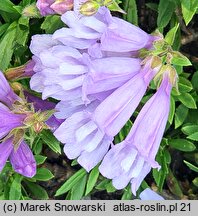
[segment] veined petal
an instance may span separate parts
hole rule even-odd
[[[164,200],[164,198],[149,188],[146,188],[145,190],[141,192],[139,196],[141,200]]]
[[[87,113],[82,111],[80,112],[74,113],[71,117],[67,118],[54,133],[57,139],[63,143],[70,143],[75,141],[74,135],[76,130],[82,126],[90,120],[87,117]]]
[[[139,176],[135,178],[132,178],[131,183],[131,189],[133,194],[136,195],[136,192],[144,179],[148,174],[150,172],[151,168],[150,164],[149,163],[145,163],[142,170],[141,171]]]
[[[48,34],[43,34],[41,35],[36,35],[32,36],[31,44],[30,45],[30,49],[33,54],[37,56],[43,51],[49,49],[49,48],[59,44],[59,42],[55,40],[52,39],[52,35]]]
[[[36,173],[36,162],[32,153],[28,145],[23,141],[20,145],[19,148],[15,151],[16,150],[12,150],[10,157],[10,161],[15,171],[27,177],[33,177]]]
[[[147,88],[147,84],[145,84],[143,78],[142,80],[141,74],[138,74],[122,86],[116,90],[99,105],[96,109],[94,113],[94,118],[98,125],[102,128],[104,128],[104,130],[107,134],[111,136],[115,136],[117,134],[127,121],[135,110],[144,94],[145,94]],[[119,101],[116,100],[119,98]]]
[[[88,122],[81,127],[76,130],[75,134],[75,138],[77,142],[81,142],[82,141],[90,134],[95,130],[97,129],[97,125],[92,121],[90,121]]]
[[[87,172],[88,172],[98,164],[103,158],[107,152],[109,148],[112,141],[107,138],[104,138],[98,146],[94,150],[90,152],[85,152],[87,151],[82,152],[78,159],[77,160],[79,164],[87,170]]]
[[[87,37],[83,38],[77,37],[71,29],[65,28],[64,28],[57,30],[53,35],[53,39],[57,40],[61,42],[65,45],[73,47],[80,49],[86,49],[90,46],[96,42],[95,36],[93,36],[93,39],[87,39]]]

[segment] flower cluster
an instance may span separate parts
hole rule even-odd
[[[0,72],[0,123],[1,121],[0,130],[0,139],[4,138],[0,146],[0,171],[2,170],[8,158],[9,158],[12,165],[15,171],[25,176],[30,177],[34,176],[36,172],[36,163],[33,155],[28,145],[26,144],[21,135],[22,131],[20,128],[24,126],[24,122],[27,116],[27,115],[19,110],[14,110],[15,104],[21,102],[21,100],[13,91],[10,87],[2,72]]]
[[[55,130],[54,134],[64,145],[64,153],[71,159],[76,159],[88,171],[102,161],[99,169],[102,175],[113,180],[113,185],[118,189],[123,189],[130,181],[134,195],[142,181],[152,168],[160,168],[155,159],[165,128],[169,112],[170,94],[176,76],[174,71],[167,66],[163,66],[160,57],[150,55],[143,60],[137,57],[140,49],[152,50],[154,41],[160,38],[148,34],[139,28],[123,20],[113,16],[106,7],[100,7],[97,13],[92,16],[79,18],[74,11],[69,11],[62,15],[61,19],[69,28],[58,29],[53,35],[36,35],[32,37],[32,41],[30,46],[35,64],[34,69],[35,74],[31,78],[30,84],[32,89],[42,94],[43,99],[51,97],[61,101],[57,104],[55,116],[64,122]],[[129,119],[138,106],[152,79],[160,72],[161,84],[157,91],[142,108],[129,134],[122,143],[113,145],[114,138]]]
[[[32,128],[36,132],[40,132],[44,128],[50,128],[53,132],[62,122],[56,119],[55,116],[51,116],[51,111],[47,110],[53,110],[55,106],[53,102],[44,101],[34,96],[27,92],[24,92],[26,97],[19,97],[11,88],[9,84],[4,76],[2,72],[0,72],[0,123],[1,121],[0,130],[0,137],[1,141],[0,146],[0,172],[6,164],[7,158],[11,162],[13,169],[18,173],[27,177],[33,177],[36,172],[36,162],[29,146],[25,141],[24,136],[27,129]],[[13,69],[7,74],[12,78],[13,73]],[[30,65],[26,66],[26,72],[29,73]],[[21,70],[17,70],[20,76]]]

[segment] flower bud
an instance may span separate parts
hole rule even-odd
[[[58,14],[63,14],[67,11],[71,10],[73,7],[73,0],[57,0],[49,7],[52,9]]]
[[[5,74],[6,78],[10,81],[14,81],[22,78],[26,78],[31,77],[34,73],[33,69],[35,65],[35,62],[32,60],[29,61],[25,64],[24,65],[6,70]]]
[[[94,1],[90,0],[91,1],[88,1],[84,3],[80,6],[79,11],[82,15],[89,16],[94,15],[98,10],[100,6],[100,4]]]
[[[38,10],[36,6],[36,4],[32,4],[27,6],[23,9],[22,13],[23,15],[23,16],[31,18],[38,18],[40,15]]]

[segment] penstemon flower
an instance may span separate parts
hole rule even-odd
[[[79,18],[73,11],[69,11],[61,16],[61,20],[71,28],[63,28],[58,30],[54,33],[53,38],[61,42],[66,45],[74,47],[80,49],[88,49],[88,53],[91,55],[94,55],[94,57],[99,57],[103,56],[102,52],[105,51],[111,52],[124,53],[138,50],[144,48],[149,48],[152,46],[152,42],[157,39],[157,38],[148,34],[139,28],[123,20],[118,18],[111,15],[109,10],[105,7],[101,7],[95,15],[90,17],[85,17]]]
[[[50,97],[60,100],[66,101],[80,98],[87,103],[91,100],[90,98],[95,94],[115,89],[122,85],[138,73],[140,69],[140,59],[125,57],[109,57],[97,59],[93,59],[86,53],[82,53],[77,49],[64,45],[59,44],[48,35],[38,35],[33,37],[30,47],[31,50],[34,55],[33,57],[35,64],[34,69],[35,73],[32,77],[30,83],[32,89],[38,92],[42,92],[43,99]],[[42,42],[42,50],[38,41]]]
[[[132,186],[132,192],[135,194],[145,176],[150,172],[151,168],[160,168],[159,164],[155,161],[155,157],[157,152],[164,132],[168,117],[169,112],[170,100],[170,94],[173,84],[172,80],[173,74],[171,74],[171,70],[164,71],[162,82],[158,90],[149,100],[144,106],[140,112],[130,132],[124,141],[112,147],[112,149],[108,152],[99,168],[102,175],[113,180],[113,185],[118,189],[123,189],[130,181]]]
[[[78,157],[78,162],[88,171],[98,164],[107,152],[109,147],[112,142],[114,137],[121,129],[131,116],[138,105],[145,92],[150,81],[156,74],[161,67],[161,63],[157,60],[157,64],[153,67],[153,58],[151,58],[145,65],[141,71],[125,84],[117,89],[112,93],[104,98],[100,102],[94,101],[87,107],[83,106],[75,107],[79,110],[64,121],[54,134],[62,143],[65,143],[64,150],[67,156],[71,159]],[[68,118],[68,110],[63,108],[61,113],[65,114]]]
[[[137,107],[145,93],[150,82],[153,78],[159,71],[162,65],[160,59],[153,57],[149,57],[142,67],[139,73],[119,88],[117,89],[98,106],[95,111],[93,115],[94,120],[100,128],[102,128],[105,133],[110,136],[115,136],[127,122]]]
[[[29,101],[34,100],[35,107],[33,108],[33,104],[28,103],[22,96],[20,97],[16,95],[9,85],[3,74],[0,71],[0,88],[1,92],[0,103],[0,137],[1,141],[0,146],[0,172],[6,164],[7,159],[9,159],[11,163],[14,170],[19,173],[27,177],[33,177],[36,172],[36,162],[29,146],[25,143],[24,138],[25,133],[29,128],[32,132],[32,129],[37,133],[41,131],[44,128],[48,128],[44,122],[48,120],[48,124],[53,128],[51,129],[56,129],[61,123],[52,116],[50,120],[49,118],[53,111],[46,111],[47,109],[51,109],[55,107],[55,104],[48,102],[36,99],[36,97],[28,95]]]
[[[88,172],[99,163],[107,152],[112,141],[112,137],[106,136],[103,131],[99,128],[97,126],[91,118],[91,114],[100,102],[96,100],[92,102],[87,106],[82,106],[78,112],[74,113],[63,122],[60,126],[54,133],[58,140],[65,144],[64,147],[64,151],[69,159],[74,159],[78,157],[78,163],[82,165]],[[64,112],[64,114],[66,110],[66,106]]]
[[[13,142],[13,138],[14,137],[10,138],[0,144],[0,171],[2,170],[8,158],[9,158],[13,168],[16,172],[27,177],[33,177],[36,173],[36,162],[32,153],[28,145],[23,141],[22,141],[17,149],[14,148]]]

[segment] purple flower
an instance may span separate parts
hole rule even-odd
[[[57,106],[60,110],[58,114],[54,114],[62,118],[67,118],[55,132],[54,134],[61,142],[65,144],[64,151],[68,157],[68,158],[73,159],[78,157],[78,162],[88,171],[98,164],[107,152],[114,136],[118,133],[131,116],[133,112],[136,108],[144,94],[150,81],[157,72],[161,66],[161,63],[154,68],[152,68],[153,58],[151,58],[145,65],[141,71],[122,86],[104,96],[101,101],[99,100],[92,101],[87,107],[80,101],[75,101],[74,103],[62,102]],[[77,111],[72,116],[71,113]],[[110,81],[108,85],[112,85]]]
[[[90,102],[90,97],[95,94],[114,89],[122,85],[132,77],[137,74],[140,69],[140,61],[139,59],[124,57],[109,57],[98,59],[91,59],[88,54],[85,53],[81,54],[77,49],[59,44],[49,36],[38,35],[33,37],[30,48],[34,55],[33,58],[35,62],[34,70],[36,73],[32,77],[30,83],[32,89],[38,92],[42,92],[42,98],[45,99],[49,97],[52,97],[59,100],[72,100],[80,97],[86,102]],[[42,41],[42,50],[40,44]]]
[[[13,168],[16,172],[27,177],[32,177],[35,175],[36,171],[36,162],[32,153],[30,149],[27,144],[23,141],[21,143],[17,150],[14,149],[13,141],[12,138],[10,138],[0,144],[0,171],[2,170],[5,165],[8,158],[9,158]]]
[[[63,122],[60,127],[56,130],[54,134],[61,142],[65,144],[64,147],[64,151],[69,159],[73,159],[77,158],[78,163],[82,165],[88,172],[101,161],[104,156],[108,150],[110,145],[112,141],[112,137],[107,137],[104,133],[95,123],[91,118],[91,114],[100,102],[96,100],[96,101],[92,102],[87,106],[82,106],[78,108],[79,110],[78,112],[74,113]],[[70,106],[68,111],[64,108],[64,113],[68,114],[73,106]],[[62,117],[64,114],[59,113]]]
[[[8,107],[1,103],[0,104],[0,123],[1,121],[0,128],[0,139],[1,139],[7,135],[11,130],[17,127],[23,126],[23,122],[26,117],[26,115],[24,114],[16,114],[11,111],[10,110]]]
[[[138,74],[133,77],[126,83],[116,90],[99,105],[96,109],[93,114],[93,119],[102,130],[109,136],[114,136],[118,133],[128,120],[131,116],[137,107],[146,91],[148,86],[150,82],[157,73],[161,66],[161,62],[157,62],[157,64],[154,68],[152,65],[155,61],[159,61],[154,58],[149,58]]]
[[[150,48],[153,42],[156,38],[148,34],[139,28],[119,18],[115,17],[111,15],[109,10],[105,7],[101,7],[96,15],[89,17],[84,17],[80,18],[72,11],[67,12],[61,17],[63,22],[71,28],[63,28],[58,30],[54,33],[53,38],[58,40],[67,45],[80,49],[88,49],[90,54],[94,53],[98,48],[98,56],[102,57],[100,51],[107,51],[121,53],[133,51],[136,51],[143,48]]]
[[[117,189],[121,189],[125,187],[131,181],[133,195],[135,194],[145,176],[150,172],[151,168],[160,168],[159,164],[155,161],[155,157],[159,147],[165,128],[168,117],[169,112],[170,100],[170,94],[172,87],[169,76],[171,76],[168,71],[165,71],[163,79],[161,85],[157,92],[149,99],[140,112],[130,132],[124,141],[112,147],[112,149],[108,152],[99,168],[102,175],[113,180],[113,184]]]
[[[73,7],[73,0],[38,0],[36,4],[36,5],[40,12],[42,16],[46,16],[52,14],[62,14],[69,10],[71,10]]]
[[[140,195],[139,195],[141,200],[164,200],[164,198],[149,188],[146,188],[145,190],[140,193]]]
[[[10,87],[2,72],[0,70],[0,102],[1,102],[5,104],[10,107],[16,100],[19,100],[19,98],[13,91]]]

